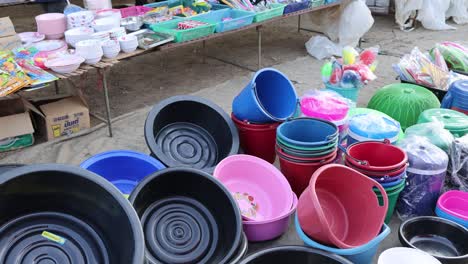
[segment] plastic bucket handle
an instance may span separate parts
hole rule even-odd
[[[346,149],[339,144],[339,148],[341,149],[346,156],[352,159],[356,162],[363,166],[370,166],[368,161],[366,160],[360,160],[356,158],[351,156],[348,152],[348,148],[346,148]],[[362,143],[367,143],[371,142],[378,143],[391,144],[390,140],[388,139],[384,139],[384,141],[373,141],[357,142],[351,145],[351,146]]]

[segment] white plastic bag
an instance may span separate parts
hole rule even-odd
[[[406,24],[407,21],[411,16],[416,15],[416,11],[421,9],[423,6],[424,0],[394,0],[395,6],[395,17],[396,23],[401,27],[399,28],[403,29],[410,26]]]
[[[450,0],[424,0],[423,8],[419,10],[418,17],[417,15],[417,20],[421,22],[424,28],[434,30],[444,30],[457,29],[454,27],[446,24],[446,13],[450,6]]]
[[[320,36],[316,36],[312,37],[309,41],[307,41],[305,45],[307,50],[310,55],[320,60],[331,57],[332,56],[341,56],[341,47],[330,40],[327,37],[319,35]]]
[[[450,6],[446,14],[446,17],[452,17],[453,21],[458,24],[467,24],[468,22],[468,0],[451,0],[450,2]]]
[[[344,9],[341,15],[339,25],[339,43],[342,47],[346,46],[350,46],[354,47],[358,45],[360,38],[367,32],[368,32],[374,23],[374,20],[372,16],[371,12],[363,0],[357,0],[348,4]]]

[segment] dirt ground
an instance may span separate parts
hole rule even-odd
[[[98,125],[93,129],[77,136],[49,142],[19,151],[0,156],[0,163],[48,163],[52,162],[73,164],[77,165],[87,157],[106,150],[117,149],[131,149],[148,153],[143,133],[143,124],[150,107],[162,99],[176,94],[194,94],[211,100],[220,105],[226,112],[230,112],[232,98],[245,86],[253,72],[215,60],[209,59],[203,64],[200,45],[192,45],[187,47],[162,53],[151,53],[122,62],[111,69],[110,75],[110,93],[112,114],[115,118],[113,138],[107,137],[107,129],[102,125]],[[415,45],[426,51],[436,43],[445,40],[455,41],[468,44],[468,25],[460,26],[454,31],[433,32],[420,28],[408,33],[400,31],[395,25],[391,16],[375,17],[375,25],[364,37],[363,47],[379,45],[383,54],[379,56],[379,65],[376,72],[378,79],[363,89],[358,104],[364,107],[377,89],[393,82],[397,82],[391,64],[397,62],[399,57],[409,52]],[[322,87],[319,71],[323,63],[309,56],[303,44],[314,34],[307,32],[297,32],[297,18],[291,18],[284,21],[269,24],[264,28],[263,39],[263,65],[277,68],[289,76],[295,85],[299,95],[308,90]],[[257,47],[255,29],[244,33],[227,36],[207,43],[207,48],[210,54],[254,68],[257,61],[256,51]],[[99,90],[95,73],[90,73],[83,78],[77,78],[72,81],[77,85],[82,85],[92,112],[103,114],[103,99]],[[33,16],[42,12],[39,8],[32,6],[25,8],[0,8],[0,16],[11,15],[18,32],[35,28]],[[275,245],[302,244],[291,225],[290,230],[278,240],[266,243],[250,244],[250,252],[258,249]],[[399,220],[395,216],[391,223],[392,233],[381,245],[380,251],[390,247],[399,246],[397,234]],[[54,93],[53,88],[47,88],[42,91],[23,93],[28,97],[40,96]],[[60,83],[61,91],[65,94],[70,89],[66,83]],[[307,21],[303,18],[303,26],[307,27]]]

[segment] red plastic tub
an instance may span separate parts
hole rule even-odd
[[[245,153],[246,154],[258,157],[270,163],[274,163],[276,158],[275,146],[276,138],[276,130],[280,123],[262,124],[252,124],[238,119],[231,113],[231,118],[234,122],[239,132],[240,144]]]
[[[276,151],[278,155],[283,157],[284,158],[290,160],[295,160],[300,163],[307,162],[311,162],[315,163],[326,160],[330,159],[332,157],[336,157],[337,153],[338,150],[336,149],[332,152],[324,156],[310,158],[300,157],[288,154],[283,151],[280,146],[276,145]]]
[[[298,197],[306,189],[312,176],[316,170],[323,166],[334,162],[337,154],[335,151],[334,154],[329,158],[320,162],[300,163],[294,162],[279,155],[280,167],[282,173],[287,179],[290,184],[292,189]]]
[[[297,211],[300,224],[305,233],[317,241],[344,249],[362,246],[376,237],[379,233],[384,222],[388,207],[388,197],[383,187],[375,181],[352,169],[342,165],[333,164],[321,167],[313,175],[307,188],[300,197]],[[381,198],[379,202],[378,194]]]
[[[366,142],[357,142],[348,147],[346,156],[346,160],[355,167],[363,170],[380,172],[385,171],[392,171],[405,166],[408,160],[406,152],[402,149],[396,146],[392,146],[390,142],[364,141]],[[358,161],[363,161],[367,163],[363,164]]]

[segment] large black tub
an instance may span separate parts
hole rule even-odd
[[[449,220],[437,217],[427,216],[421,216],[408,219],[400,225],[399,232],[399,239],[403,246],[419,249],[428,253],[435,257],[441,262],[445,264],[468,264],[468,229],[456,223]]]
[[[152,175],[146,177],[134,190],[129,198],[141,219],[143,230],[145,234],[146,254],[148,263],[188,264],[193,263],[214,263],[218,264],[229,263],[231,259],[235,257],[241,242],[242,230],[240,213],[235,202],[226,188],[209,174],[199,170],[187,168],[171,168],[159,171]]]
[[[353,264],[348,260],[335,254],[319,250],[301,246],[283,246],[281,247],[270,248],[263,250],[259,251],[249,256],[240,262],[242,264],[260,264],[283,263],[306,264]]]
[[[239,139],[237,130],[234,124],[228,115],[217,105],[205,99],[193,96],[174,96],[162,101],[153,107],[147,117],[145,124],[145,136],[146,142],[153,156],[157,158],[169,167],[176,167],[180,166],[201,169],[211,173],[216,165],[221,160],[230,155],[237,154],[239,149]]]
[[[74,264],[78,263],[101,264],[142,264],[144,260],[144,237],[138,217],[131,205],[114,186],[101,177],[78,167],[54,164],[45,164],[41,165],[31,165],[13,169],[3,173],[0,178],[0,264]]]

